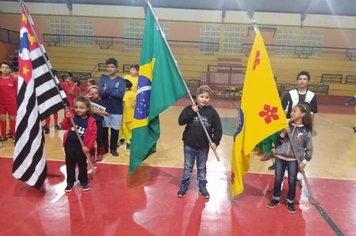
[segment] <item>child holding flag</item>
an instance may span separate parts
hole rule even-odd
[[[313,150],[312,137],[312,116],[308,106],[300,103],[292,108],[291,116],[291,121],[288,128],[282,130],[277,138],[279,145],[276,149],[275,176],[274,184],[273,199],[268,204],[268,208],[273,208],[279,204],[280,204],[281,186],[286,168],[288,167],[288,185],[289,185],[287,197],[287,208],[290,213],[296,213],[294,202],[296,191],[297,176],[298,170],[303,172],[306,165],[311,159]],[[299,165],[297,160],[300,160]]]
[[[184,197],[189,186],[189,181],[196,161],[197,167],[197,176],[199,191],[203,198],[208,199],[210,196],[206,186],[207,182],[206,177],[206,165],[209,149],[209,145],[214,151],[219,144],[222,137],[222,128],[220,118],[217,112],[209,103],[212,92],[208,86],[204,85],[197,88],[196,105],[190,105],[185,107],[181,113],[178,120],[179,125],[186,125],[183,133],[184,151],[184,166],[183,175],[178,193],[178,197]],[[210,145],[202,126],[203,124],[208,132],[212,141]],[[200,114],[203,123],[202,125],[198,117],[197,112]]]
[[[65,153],[65,157],[67,177],[67,185],[64,192],[71,192],[73,187],[76,180],[75,173],[75,168],[78,163],[79,172],[78,179],[84,191],[90,190],[90,186],[88,185],[87,164],[86,155],[94,145],[96,138],[97,132],[95,119],[91,115],[91,106],[90,101],[87,97],[79,96],[74,101],[73,106],[74,114],[68,110],[65,112],[65,116],[61,124],[61,128],[66,131],[63,138],[63,142]],[[72,117],[78,131],[79,135],[83,141],[83,148],[73,127],[70,118]]]

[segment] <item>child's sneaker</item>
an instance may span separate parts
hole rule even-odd
[[[130,143],[127,143],[126,145],[126,149],[129,150],[130,150]]]
[[[268,204],[268,208],[273,208],[280,204],[280,201],[275,199],[272,199]]]
[[[294,203],[288,203],[287,201],[287,207],[289,212],[293,214],[296,213],[296,209],[295,208]]]
[[[188,189],[188,185],[184,184],[182,184],[181,183],[180,188],[177,194],[179,196],[177,197],[183,198],[185,195]]]
[[[65,192],[68,193],[72,191],[74,184],[70,184],[68,183],[65,189]]]
[[[83,191],[89,191],[90,190],[90,186],[86,183],[81,183],[81,185],[83,189]]]
[[[210,195],[206,188],[207,187],[199,187],[199,192],[202,196],[203,198],[208,199],[209,199]]]
[[[269,172],[270,171],[275,170],[275,163],[272,164],[272,165],[268,167]]]
[[[57,130],[61,130],[61,127],[59,125],[55,125],[55,129]]]

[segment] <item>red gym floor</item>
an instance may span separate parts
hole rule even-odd
[[[64,161],[48,161],[49,176],[43,190],[39,192],[16,180],[11,176],[12,158],[0,158],[0,235],[123,235],[313,235],[346,235],[356,235],[356,200],[356,181],[309,178],[311,188],[319,190],[313,194],[320,203],[321,210],[317,210],[298,189],[297,214],[289,214],[284,203],[271,210],[266,205],[272,194],[273,175],[248,173],[245,179],[245,192],[235,200],[230,199],[228,191],[228,172],[220,171],[208,171],[208,188],[211,194],[210,200],[205,200],[198,194],[196,184],[193,180],[187,195],[182,200],[176,196],[182,169],[141,166],[135,174],[130,176],[126,165],[97,164],[97,171],[90,181],[92,188],[89,192],[83,192],[80,186],[76,185],[72,193],[64,194],[65,181],[64,172]],[[330,221],[335,224],[334,228],[329,225]],[[286,194],[285,189],[282,196]]]

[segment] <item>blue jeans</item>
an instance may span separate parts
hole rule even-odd
[[[275,176],[274,187],[273,198],[277,200],[280,200],[281,192],[281,184],[283,180],[285,170],[288,165],[288,182],[289,188],[288,186],[287,201],[289,203],[293,203],[295,198],[296,190],[296,186],[298,169],[298,165],[296,160],[294,161],[286,161],[277,157],[276,156],[275,169]]]
[[[198,186],[201,187],[205,187],[207,182],[206,179],[206,164],[208,156],[209,148],[203,149],[198,149],[191,147],[187,145],[184,145],[184,165],[183,176],[181,182],[182,185],[184,185],[188,186],[192,171],[196,160],[197,168],[197,174]]]

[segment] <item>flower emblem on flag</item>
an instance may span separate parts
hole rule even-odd
[[[279,119],[279,115],[277,114],[278,108],[276,107],[271,107],[270,105],[266,104],[265,104],[262,111],[259,112],[259,116],[263,118],[264,116],[264,120],[266,124],[269,124],[273,120],[277,120]]]
[[[138,90],[137,88],[136,102],[134,116],[135,119],[141,120],[147,118],[149,114],[150,101],[151,89],[151,81],[149,78],[140,75],[139,77]]]

